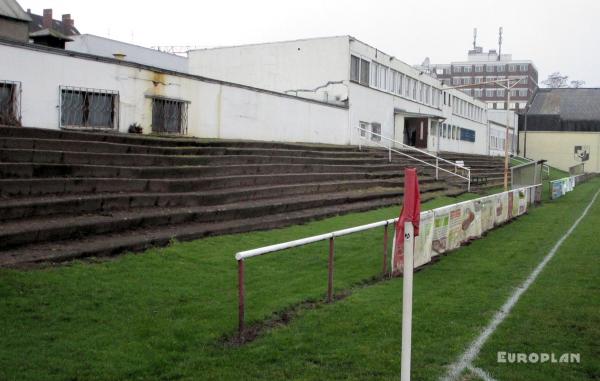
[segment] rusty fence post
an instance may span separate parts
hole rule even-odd
[[[388,250],[388,223],[386,223],[384,227],[384,236],[383,241],[384,239],[383,248],[383,268],[382,273],[383,271],[383,276],[385,277],[387,273]]]
[[[329,246],[328,269],[328,283],[327,298],[327,302],[330,303],[333,301],[333,277],[334,255],[334,237],[332,236],[329,240]]]
[[[238,261],[238,295],[239,299],[238,312],[238,331],[239,339],[240,343],[243,342],[244,334],[244,307],[245,301],[244,278],[244,259]]]

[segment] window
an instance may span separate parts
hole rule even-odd
[[[488,73],[494,72],[494,66],[492,65],[486,65],[486,72],[490,72]]]
[[[8,125],[15,126],[20,125],[20,82],[0,81],[0,125]]]
[[[69,128],[112,129],[116,129],[118,122],[118,92],[109,90],[92,89],[69,87],[60,87],[61,98],[60,101],[60,127]]]
[[[474,89],[474,96],[477,97],[482,97],[483,93],[483,90],[481,89]]]
[[[467,89],[462,89],[463,92],[468,95],[471,95],[472,89],[466,88]]]
[[[454,66],[453,69],[455,73],[460,73],[461,71],[461,66]]]
[[[443,123],[442,128],[442,134],[441,134],[443,138],[446,138],[447,136],[447,124]]]
[[[360,136],[362,137],[366,137],[366,135],[369,129],[369,123],[360,121],[359,123],[360,131]]]
[[[412,99],[417,100],[418,86],[419,82],[413,79],[412,94]]]
[[[474,79],[474,83],[477,84],[479,84],[483,82],[483,77],[475,77]]]
[[[497,97],[504,97],[505,95],[505,90],[503,89],[500,89],[496,90],[496,93]]]
[[[350,79],[353,81],[359,82],[360,78],[360,60],[358,57],[351,55],[351,60]]]
[[[511,72],[515,72],[516,70],[516,66],[515,64],[512,64],[508,65],[508,71]]]
[[[380,89],[384,90],[386,89],[387,75],[387,67],[379,64],[377,66],[377,87]]]
[[[483,65],[476,65],[475,68],[475,72],[483,72]]]
[[[404,82],[403,80],[404,86],[404,96],[409,97],[410,93],[410,88],[412,80],[412,79],[403,75]]]
[[[378,68],[379,64],[375,62],[371,62],[370,67],[370,81],[369,83],[371,87],[377,88],[378,86]]]
[[[526,89],[519,89],[518,92],[519,92],[519,96],[524,97],[526,97],[528,92],[528,90]]]
[[[472,71],[472,67],[470,66],[464,66],[463,69],[464,73],[470,73]]]
[[[502,64],[503,65],[497,65],[496,69],[498,73],[499,72],[504,72],[506,70],[506,66]]]
[[[454,77],[452,80],[452,84],[455,85],[459,85],[460,83],[460,78]]]
[[[188,102],[180,100],[161,98],[152,98],[152,131],[158,133],[162,133],[185,134],[187,131],[187,114]]]
[[[526,77],[522,77],[520,82],[518,83],[523,84],[527,84],[528,82],[528,78]]]
[[[359,82],[364,85],[369,85],[370,66],[369,62],[363,59],[361,59],[360,64],[360,78]]]
[[[371,140],[374,141],[380,141],[381,139],[381,124],[379,123],[374,122],[372,123],[371,124],[371,130],[372,134],[371,135]]]
[[[528,65],[526,64],[523,64],[519,65],[519,70],[522,72],[527,72],[528,68]]]
[[[494,90],[492,89],[486,89],[486,98],[487,96],[489,98],[494,97]]]

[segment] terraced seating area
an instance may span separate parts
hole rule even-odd
[[[450,152],[440,152],[439,156],[454,163],[458,161],[463,161],[465,166],[471,169],[471,175],[472,179],[471,190],[475,192],[482,191],[491,188],[499,187],[503,186],[504,180],[504,157],[469,154],[465,154]],[[465,181],[439,170],[439,176],[447,180],[449,184],[457,186],[466,186]],[[415,151],[405,151],[415,157],[430,163],[435,164],[435,159]],[[456,171],[453,165],[440,161],[439,166],[450,171]],[[435,173],[435,170],[421,163],[422,169],[428,173]],[[510,179],[510,171],[509,173],[509,181]]]
[[[310,145],[263,142],[215,141],[184,138],[162,138],[122,134],[108,134],[25,128],[0,127],[0,266],[12,266],[43,262],[63,261],[81,257],[114,255],[126,251],[140,251],[152,246],[167,245],[172,239],[189,240],[206,236],[280,227],[334,215],[399,204],[403,190],[403,168],[415,165],[405,158],[395,156],[390,164],[385,151],[347,146]],[[432,169],[421,169],[420,182],[423,200],[465,192],[465,185],[432,177]]]

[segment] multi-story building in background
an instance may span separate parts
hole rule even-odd
[[[514,60],[511,54],[502,54],[492,49],[485,53],[482,47],[475,46],[473,50],[469,50],[467,61],[459,61],[448,64],[430,64],[428,58],[422,65],[415,65],[416,68],[425,72],[438,79],[448,86],[468,86],[461,89],[465,93],[486,102],[490,109],[506,109],[507,94],[505,89],[498,85],[490,82],[502,79],[521,79],[511,91],[509,109],[518,110],[524,109],[527,103],[531,101],[533,95],[538,87],[538,71],[531,60]]]

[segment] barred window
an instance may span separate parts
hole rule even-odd
[[[0,81],[0,125],[20,125],[20,82],[4,81]]]
[[[381,124],[376,122],[372,122],[374,123],[371,123],[371,132],[372,132],[371,136],[371,140],[376,141],[381,141]]]
[[[164,98],[152,98],[152,131],[156,133],[183,134],[187,134],[188,108],[188,103],[187,101]]]
[[[359,123],[360,129],[360,135],[361,137],[365,137],[368,131],[369,127],[369,123],[360,121]]]
[[[68,128],[88,128],[115,129],[118,124],[118,92],[109,90],[92,89],[69,87],[61,87],[60,121],[61,127]]]

